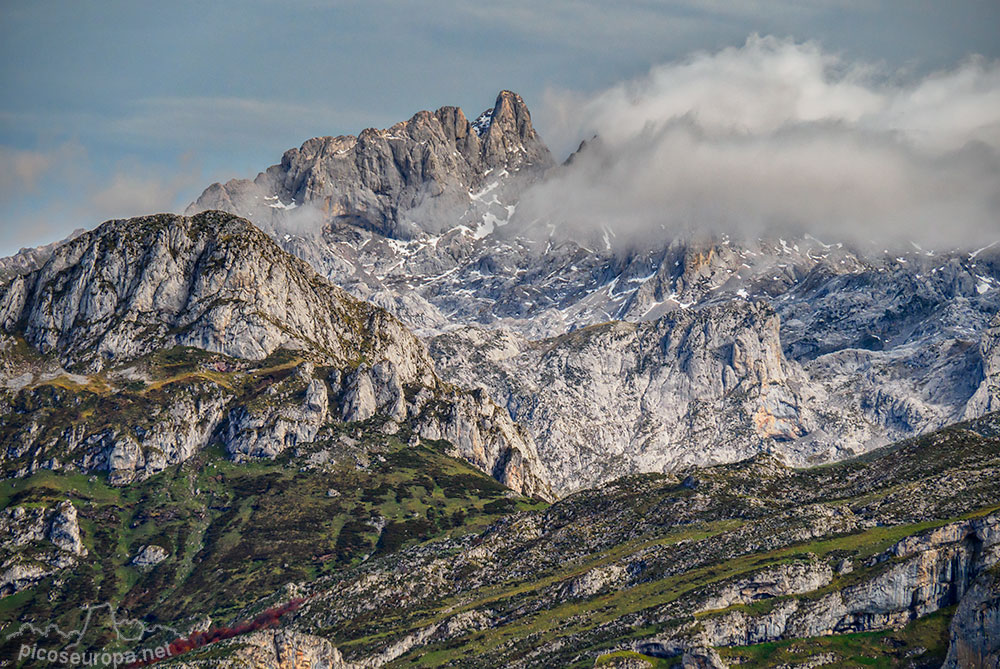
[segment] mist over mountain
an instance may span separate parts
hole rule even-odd
[[[588,139],[585,149],[572,155],[572,162],[523,195],[518,215],[528,220],[543,219],[567,237],[592,241],[606,229],[615,232],[618,244],[637,244],[678,235],[725,233],[744,238],[768,234],[812,234],[824,240],[899,247],[911,241],[929,247],[979,246],[1000,236],[996,213],[1000,198],[1000,64],[977,59],[916,79],[872,65],[847,61],[812,44],[755,35],[743,47],[693,55],[683,61],[654,67],[646,77],[623,83],[592,96],[552,92],[544,102],[550,141],[563,148]]]
[[[923,76],[846,59],[809,42],[754,35],[744,45],[657,66],[644,77],[589,95],[550,89],[540,110],[548,143],[566,162],[550,172],[549,150],[532,126],[513,140],[540,153],[508,165],[501,125],[491,131],[488,108],[482,123],[468,125],[462,111],[448,107],[384,130],[309,142],[252,182],[236,180],[222,186],[226,193],[206,192],[188,212],[219,205],[294,234],[316,232],[333,216],[355,217],[377,231],[408,240],[422,231],[444,232],[456,222],[475,228],[484,212],[467,213],[467,194],[489,184],[482,176],[489,165],[533,172],[530,180],[496,193],[506,206],[516,204],[516,212],[503,209],[491,214],[525,238],[571,240],[592,247],[607,235],[622,252],[677,237],[706,239],[723,234],[742,239],[811,235],[828,243],[850,243],[867,253],[918,245],[928,249],[977,248],[1000,238],[996,213],[1000,199],[1000,63],[975,58]],[[305,161],[335,159],[345,167],[326,170],[326,181],[317,183]],[[389,169],[383,177],[361,176],[356,190],[334,194],[338,183],[353,182],[376,164]],[[354,157],[384,141],[379,154],[353,166]],[[403,136],[417,139],[417,153],[399,154]],[[523,101],[506,113],[527,114]],[[420,141],[438,147],[427,154]]]

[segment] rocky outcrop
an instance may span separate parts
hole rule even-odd
[[[826,562],[812,561],[803,563],[794,563],[759,572],[748,578],[725,584],[719,590],[708,597],[699,607],[698,613],[709,611],[725,609],[735,605],[745,605],[762,600],[776,597],[800,594],[817,590],[831,583],[834,576],[832,568]]]
[[[553,494],[533,439],[525,430],[513,422],[507,412],[498,406],[482,391],[462,392],[451,390],[425,401],[419,395],[415,402],[414,431],[423,438],[432,440],[445,439],[454,446],[453,455],[463,458],[514,490],[526,495],[552,500]]]
[[[770,307],[762,303],[739,303],[698,312],[676,311],[652,323],[600,325],[550,340],[527,342],[514,335],[471,329],[437,337],[430,346],[439,368],[448,380],[465,386],[481,385],[518,422],[526,426],[539,445],[539,454],[554,484],[563,493],[640,471],[666,471],[691,464],[704,465],[741,459],[765,449],[782,450],[774,444],[793,441],[813,429],[813,415],[802,396],[804,383],[796,367],[787,363],[781,351],[778,319]],[[718,415],[730,416],[725,422],[715,420]]]
[[[328,418],[329,411],[327,385],[323,380],[315,377],[313,364],[303,362],[296,369],[289,381],[270,386],[267,391],[249,402],[240,405],[229,412],[227,423],[222,433],[222,440],[230,456],[238,462],[254,458],[274,458],[287,448],[313,441]]]
[[[112,485],[124,485],[145,479],[168,467],[185,461],[210,442],[220,424],[224,409],[229,399],[223,388],[211,383],[198,383],[188,387],[178,388],[172,393],[167,404],[155,407],[152,414],[145,417],[141,424],[118,425],[87,437],[84,430],[69,431],[67,435],[68,454],[82,447],[87,453],[83,456],[82,469],[88,469],[90,464],[107,469]]]
[[[341,418],[347,422],[362,421],[367,420],[378,413],[398,421],[403,420],[407,414],[407,404],[403,382],[394,364],[389,361],[384,361],[373,366],[363,364],[348,374],[334,373],[331,379],[334,394],[339,398]]]
[[[974,418],[984,414],[1000,410],[1000,313],[990,323],[989,328],[984,331],[979,342],[978,350],[980,358],[979,385],[965,406],[965,418]]]
[[[406,381],[431,383],[433,374],[422,349],[400,324],[380,310],[352,298],[316,276],[306,264],[284,253],[265,235],[242,219],[217,212],[208,212],[192,218],[165,215],[107,223],[58,248],[41,269],[17,278],[4,288],[0,301],[0,327],[8,331],[21,330],[29,343],[43,353],[55,352],[65,363],[97,370],[175,345],[191,346],[243,359],[260,360],[281,347],[308,349],[342,364],[373,350],[389,350],[402,356],[396,363]]]
[[[481,387],[532,433],[551,479],[560,493],[642,471],[668,471],[687,465],[704,465],[737,460],[768,451],[795,465],[804,466],[843,459],[959,419],[988,413],[1000,371],[993,369],[993,330],[984,332],[980,364],[975,347],[951,340],[930,341],[926,346],[906,346],[895,352],[850,348],[799,361],[789,356],[788,330],[775,307],[765,301],[721,301],[698,309],[674,309],[650,322],[600,324],[557,337],[532,341],[504,329],[463,328],[432,338],[429,347],[443,378],[461,385]],[[797,315],[790,328],[803,327]]]
[[[762,590],[750,588],[749,598],[736,597],[725,607],[777,596],[777,604],[764,614],[737,610],[701,620],[696,642],[710,646],[742,646],[789,638],[816,637],[848,632],[863,632],[901,626],[912,620],[965,600],[966,595],[978,575],[993,566],[1000,558],[1000,517],[994,515],[981,520],[950,524],[930,532],[906,538],[870,562],[863,573],[871,574],[859,582],[816,597],[799,599],[795,596],[818,590],[832,581],[830,567],[823,568],[812,578],[793,578],[782,583],[769,574],[763,577],[769,586]],[[736,583],[727,587],[745,593],[748,584]],[[816,570],[803,566],[796,570],[801,577]],[[708,604],[726,603],[727,599],[723,597]]]
[[[420,418],[419,433],[455,440],[456,453],[504,482],[531,493],[548,494],[533,446],[502,411],[483,398],[468,399],[462,391],[439,383],[426,348],[393,317],[378,307],[356,300],[316,275],[306,264],[289,255],[248,222],[220,212],[208,212],[189,218],[166,215],[110,222],[55,249],[41,269],[20,276],[0,290],[0,323],[16,346],[17,336],[63,365],[90,374],[40,374],[35,370],[8,390],[11,443],[5,457],[21,476],[41,468],[106,469],[113,485],[129,484],[183,461],[218,438],[234,460],[275,457],[289,447],[312,442],[328,422],[363,422],[377,415],[399,423]],[[215,363],[195,363],[197,356],[172,352],[190,371],[177,377],[154,378],[144,370],[155,356],[186,347],[221,355]],[[294,351],[301,361],[288,378],[272,382],[284,373],[260,371],[258,381],[216,370],[252,369],[278,350]],[[137,390],[123,395],[111,412],[97,410],[99,396],[138,384]],[[431,420],[423,409],[431,401],[446,407]],[[73,408],[86,399],[92,409],[82,412]],[[169,384],[170,393],[149,392]]]
[[[76,507],[67,499],[50,509],[35,507],[13,506],[0,511],[0,587],[0,597],[11,595],[33,586],[46,577],[62,569],[75,565],[89,554],[83,542]]]
[[[168,551],[161,546],[150,544],[141,547],[130,563],[140,569],[150,569],[162,562],[168,557]]]
[[[25,274],[38,268],[50,257],[54,249],[84,233],[85,229],[77,229],[66,238],[59,241],[33,248],[22,248],[14,255],[0,259],[0,283],[18,275]]]
[[[48,539],[59,548],[77,556],[86,556],[87,550],[83,544],[80,534],[80,529],[76,509],[70,501],[66,500],[57,506],[49,524]]]
[[[328,641],[319,637],[287,630],[263,630],[241,636],[231,641],[222,642],[221,646],[236,646],[237,650],[229,657],[213,660],[205,664],[196,661],[188,662],[183,660],[172,663],[172,666],[189,669],[206,666],[235,669],[247,667],[266,667],[276,669],[361,669],[357,665],[345,662],[340,652]]]
[[[158,401],[159,396],[127,395],[105,401],[94,390],[91,377],[79,376],[80,386],[64,375],[53,380],[54,386],[45,382],[5,393],[7,412],[0,410],[6,423],[7,435],[0,465],[15,476],[26,476],[40,469],[88,471],[107,471],[111,484],[122,485],[147,478],[169,466],[185,461],[210,441],[224,415],[223,408],[231,398],[226,388],[196,376],[188,383],[170,384],[171,392]]]

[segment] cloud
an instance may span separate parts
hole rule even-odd
[[[3,206],[0,222],[0,256],[12,253],[22,246],[42,244],[63,238],[75,229],[94,227],[104,220],[163,212],[178,212],[204,180],[202,171],[190,158],[184,157],[172,164],[155,166],[125,160],[109,168],[95,164],[87,150],[77,142],[71,141],[46,150],[21,150],[0,146],[0,200]]]
[[[681,62],[656,67],[643,79],[624,83],[590,97],[551,92],[546,100],[548,117],[561,119],[557,145],[596,135],[599,139],[525,196],[517,211],[524,221],[543,220],[566,235],[594,239],[610,229],[622,244],[638,243],[652,235],[669,236],[693,231],[747,235],[805,232],[852,241],[886,243],[910,240],[934,244],[968,244],[1000,238],[1000,63],[975,59],[915,81],[900,82],[895,74],[861,63],[847,62],[810,43],[754,36],[742,47],[694,55]]]
[[[95,191],[89,200],[86,210],[93,212],[94,220],[104,220],[108,218],[120,218],[143,215],[158,212],[176,212],[179,207],[179,196],[198,184],[201,177],[200,171],[187,169],[183,166],[173,174],[168,176],[153,171],[132,169],[119,171],[113,174],[107,184]]]
[[[43,176],[57,169],[65,169],[86,154],[83,148],[75,142],[66,142],[49,149],[27,150],[0,145],[0,199],[5,200],[11,197],[36,191]]]

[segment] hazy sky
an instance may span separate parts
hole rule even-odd
[[[212,181],[251,176],[279,160],[281,152],[313,136],[356,132],[367,126],[384,127],[419,110],[457,103],[471,116],[491,105],[498,89],[509,88],[521,93],[534,113],[538,129],[558,153],[565,152],[587,128],[567,121],[567,100],[582,100],[593,117],[620,81],[639,81],[655,92],[658,73],[699,50],[714,53],[727,47],[742,47],[752,33],[812,43],[856,69],[861,62],[910,91],[937,69],[955,71],[971,54],[1000,59],[1000,3],[996,0],[933,1],[820,0],[633,2],[549,1],[327,2],[316,0],[193,2],[1,0],[0,9],[0,255],[60,238],[76,227],[93,227],[106,218],[182,208]]]

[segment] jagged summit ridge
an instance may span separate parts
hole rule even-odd
[[[409,238],[423,231],[436,232],[470,219],[470,194],[483,188],[491,171],[538,173],[553,165],[551,154],[532,126],[530,114],[521,96],[502,90],[488,115],[482,115],[474,127],[458,107],[444,106],[433,112],[423,110],[385,130],[367,128],[357,136],[316,137],[284,153],[280,164],[272,166],[252,180],[232,180],[224,184],[213,184],[188,209],[188,213],[220,208],[249,218],[265,228],[279,229],[299,206],[310,205],[311,217],[307,228],[317,233],[324,223],[338,222],[352,224],[396,238]]]

